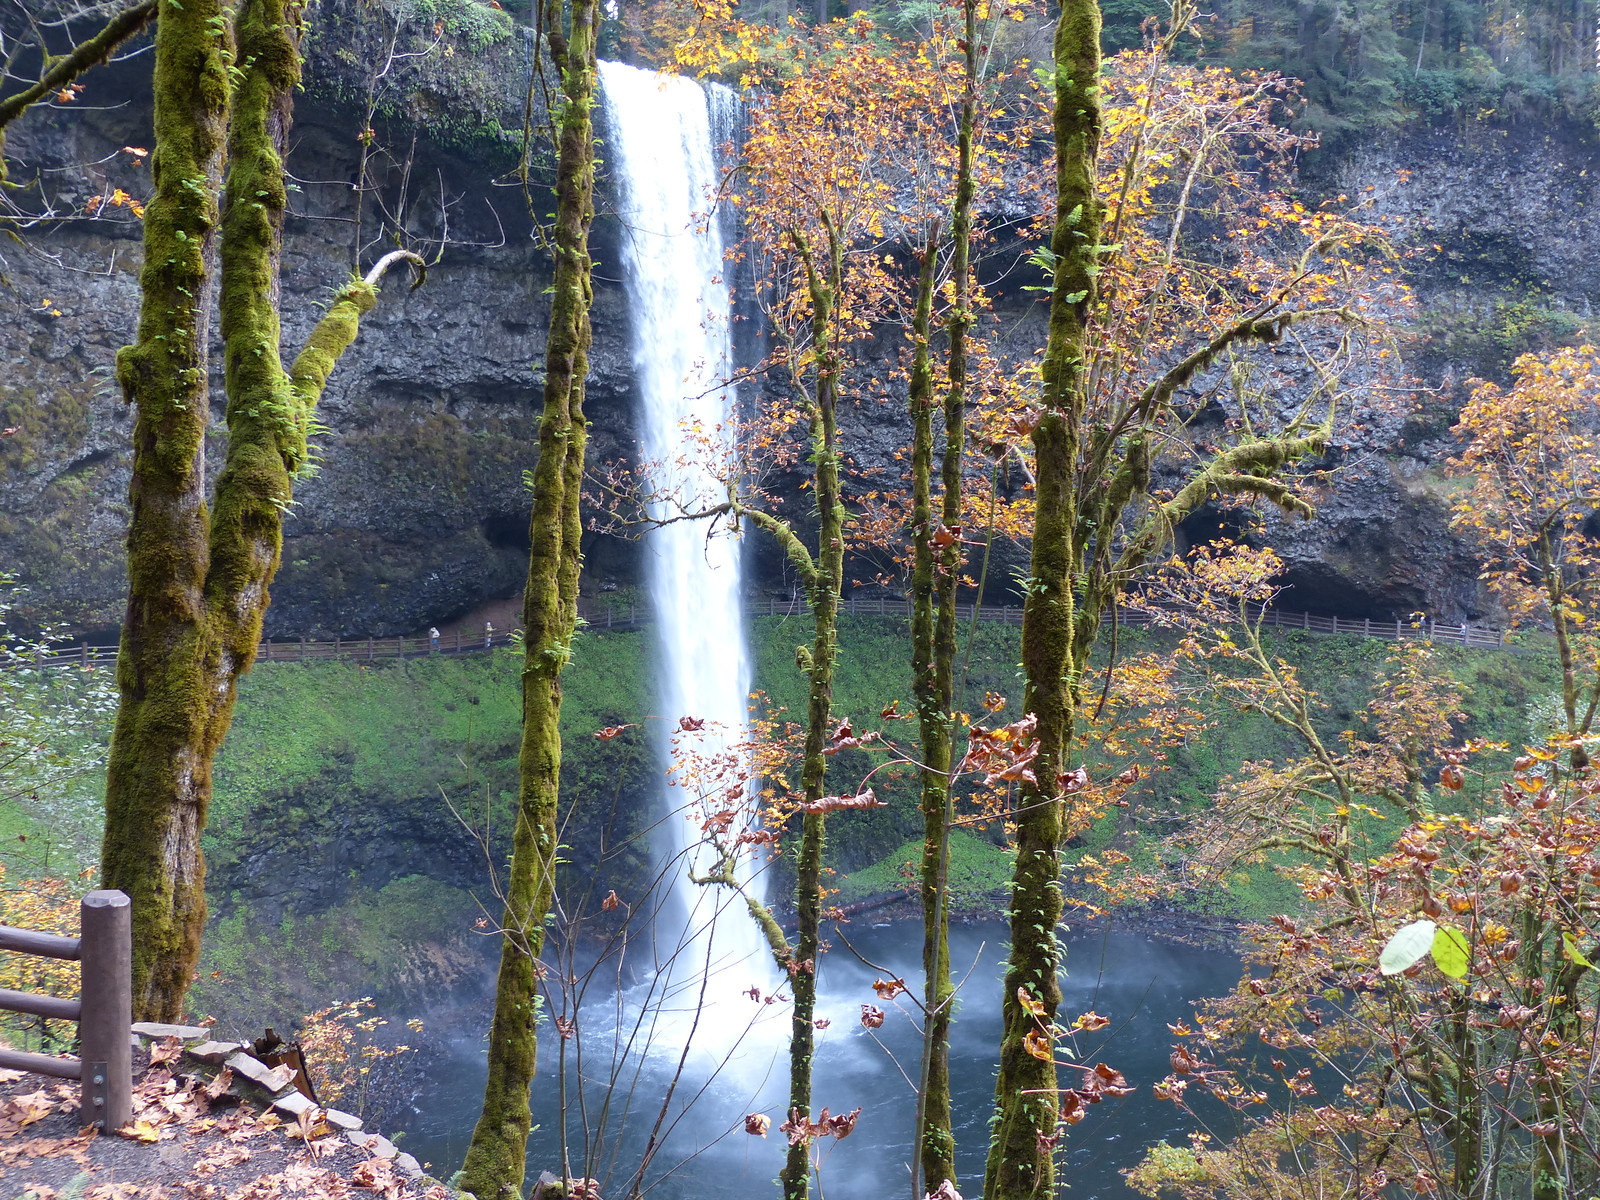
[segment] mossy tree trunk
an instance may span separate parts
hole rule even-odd
[[[126,399],[136,407],[128,544],[129,596],[118,659],[120,703],[108,761],[102,880],[133,899],[135,1012],[144,1020],[178,1020],[196,963],[206,914],[201,837],[211,796],[211,761],[230,724],[238,679],[251,666],[281,549],[281,513],[292,501],[292,475],[305,463],[310,419],[331,369],[356,336],[360,314],[374,306],[378,283],[396,255],[342,288],[287,375],[279,358],[279,268],[286,185],[283,158],[298,71],[299,20],[281,0],[242,0],[230,26],[217,2],[162,6],[156,20],[154,196],[146,209],[139,340],[119,353],[116,368]],[[212,506],[204,490],[211,264],[219,236],[229,444]],[[219,220],[217,182],[224,139],[229,152],[228,192]]]
[[[824,796],[833,675],[837,652],[836,619],[842,589],[844,522],[841,494],[836,410],[839,363],[834,328],[833,304],[841,283],[843,250],[832,224],[824,219],[829,259],[821,271],[806,240],[797,231],[790,234],[805,267],[811,304],[812,352],[815,364],[815,389],[810,415],[819,546],[811,570],[805,573],[815,626],[808,673],[809,685],[802,777],[805,805],[814,807]],[[796,866],[797,928],[791,966],[793,1005],[790,1047],[790,1117],[810,1118],[815,1026],[816,972],[820,941],[825,814],[809,810],[803,814],[802,838]],[[780,1177],[784,1200],[806,1200],[809,1187],[808,1143],[803,1140],[790,1146]]]
[[[1073,589],[1072,548],[1079,512],[1073,486],[1086,401],[1083,382],[1102,209],[1096,190],[1096,164],[1100,131],[1100,15],[1096,0],[1064,0],[1055,37],[1055,139],[1057,155],[1057,210],[1051,245],[1056,261],[1046,352],[1041,374],[1043,414],[1033,436],[1036,459],[1036,516],[1022,635],[1026,711],[1036,715],[1040,751],[1034,768],[1038,784],[1023,784],[1016,814],[1016,855],[1010,911],[1011,951],[1003,991],[1003,1023],[996,1117],[986,1171],[985,1195],[993,1200],[1055,1195],[1056,1068],[1053,1059],[1033,1056],[1024,1043],[1036,1020],[1018,999],[1019,988],[1044,1007],[1044,1023],[1052,1022],[1061,999],[1056,928],[1061,916],[1060,853],[1062,814],[1054,783],[1073,735],[1073,678],[1069,667],[1077,599]]]
[[[146,207],[138,341],[119,352],[116,371],[126,399],[136,405],[128,541],[129,592],[117,670],[121,699],[108,758],[107,817],[101,867],[104,887],[122,889],[132,899],[134,1011],[144,1019],[176,1019],[199,951],[199,927],[192,915],[204,903],[199,838],[210,793],[210,756],[204,742],[209,704],[204,670],[209,512],[205,492],[204,434],[210,411],[207,383],[212,262],[218,226],[217,192],[226,127],[232,37],[219,0],[194,0],[185,6],[167,5],[158,10],[153,65],[154,145],[150,163],[154,195]]]
[[[964,83],[958,130],[958,161],[952,219],[952,272],[956,301],[948,321],[949,347],[944,405],[944,440],[941,464],[941,523],[945,531],[936,570],[931,532],[932,384],[925,363],[913,363],[912,392],[926,392],[927,418],[914,429],[914,506],[913,659],[923,766],[921,804],[925,821],[921,886],[924,926],[924,1047],[916,1149],[922,1173],[921,1191],[934,1192],[946,1181],[956,1184],[949,1068],[949,1031],[954,994],[948,947],[948,861],[953,807],[952,783],[957,595],[964,556],[960,539],[967,374],[966,337],[971,324],[970,242],[978,55],[975,0],[964,0]],[[931,249],[919,287],[915,337],[918,354],[925,357],[929,315],[923,299],[932,300]]]
[[[931,230],[923,257],[913,317],[913,358],[907,394],[912,420],[912,532],[911,631],[913,682],[922,763],[920,801],[925,823],[920,889],[923,916],[923,1044],[914,1128],[916,1172],[925,1182],[913,1181],[913,1192],[933,1191],[954,1168],[948,1066],[950,978],[948,950],[948,916],[944,886],[951,757],[951,703],[940,687],[950,676],[937,644],[943,613],[935,598],[941,592],[932,503],[934,382],[928,345],[938,249],[937,232]]]
[[[578,509],[585,448],[584,387],[588,369],[592,291],[588,236],[593,219],[594,147],[592,112],[597,92],[596,53],[599,12],[596,0],[572,0],[564,23],[560,4],[547,4],[541,11],[542,32],[561,80],[561,104],[557,115],[558,159],[553,298],[545,358],[544,408],[539,431],[539,459],[533,473],[530,564],[524,596],[523,735],[519,761],[519,802],[505,902],[495,1008],[489,1033],[488,1070],[483,1105],[463,1167],[461,1187],[482,1200],[508,1200],[520,1196],[531,1124],[530,1091],[535,1072],[541,953],[557,863],[557,804],[561,760],[560,679],[575,631],[581,528]]]
[[[1300,419],[1271,437],[1249,432],[1200,461],[1167,499],[1150,498],[1151,446],[1173,419],[1170,403],[1175,391],[1237,344],[1277,342],[1298,321],[1341,314],[1319,309],[1274,313],[1283,294],[1223,330],[1154,379],[1136,398],[1105,409],[1090,394],[1087,364],[1092,356],[1103,206],[1097,195],[1097,158],[1101,134],[1100,15],[1096,0],[1063,0],[1054,43],[1054,134],[1057,157],[1057,210],[1052,234],[1053,278],[1047,345],[1041,371],[1041,415],[1034,431],[1036,512],[1021,643],[1025,680],[1024,708],[1037,718],[1036,783],[1023,783],[1015,805],[1016,854],[1009,914],[1011,947],[1002,998],[1003,1026],[995,1115],[984,1188],[985,1200],[1020,1200],[1056,1194],[1054,1150],[1058,1138],[1056,1061],[1052,1055],[1029,1053],[1030,1032],[1055,1033],[1062,955],[1056,932],[1062,913],[1060,864],[1073,748],[1083,703],[1082,683],[1105,615],[1127,581],[1169,545],[1177,525],[1204,502],[1225,496],[1257,496],[1306,517],[1313,511],[1277,473],[1287,464],[1324,451],[1332,430],[1332,408],[1321,426],[1305,429]],[[1124,522],[1138,502],[1147,503],[1142,519]]]

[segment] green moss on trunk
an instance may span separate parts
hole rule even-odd
[[[818,550],[813,568],[805,572],[815,626],[811,659],[802,780],[806,804],[816,804],[824,793],[834,665],[837,657],[837,612],[842,585],[844,512],[841,502],[836,414],[839,363],[834,338],[833,302],[839,291],[843,252],[831,223],[825,219],[829,256],[825,275],[818,270],[808,245],[798,233],[791,234],[806,269],[811,304],[812,349],[816,366],[815,397],[811,415],[815,490],[819,519]],[[791,968],[794,1001],[790,1045],[790,1114],[810,1118],[817,960],[819,954],[825,822],[822,812],[804,814],[796,884],[797,930]],[[790,1145],[780,1179],[785,1200],[805,1200],[809,1187],[808,1141]]]
[[[913,677],[922,759],[920,804],[924,820],[921,872],[925,1024],[915,1131],[919,1168],[925,1180],[920,1190],[932,1191],[954,1171],[948,1071],[949,998],[948,901],[942,880],[947,851],[951,753],[950,704],[943,686],[950,681],[949,665],[937,643],[945,612],[936,610],[935,594],[947,591],[937,576],[931,496],[934,390],[928,344],[938,245],[934,230],[924,253],[913,318],[913,360],[908,391],[912,422],[912,535],[911,628]]]
[[[162,9],[157,25],[155,196],[146,211],[140,340],[117,356],[124,394],[137,406],[129,540],[129,600],[117,670],[122,697],[108,768],[103,879],[134,899],[135,1010],[145,1019],[177,1020],[195,967],[206,913],[201,839],[211,798],[211,764],[232,720],[238,679],[252,664],[271,581],[280,561],[282,512],[292,503],[292,476],[306,461],[308,428],[327,375],[357,334],[359,314],[371,308],[388,258],[340,291],[288,377],[280,360],[279,272],[287,184],[283,162],[299,70],[299,15],[282,0],[241,0],[230,28],[217,4]],[[224,131],[230,168],[220,224],[221,304],[229,442],[212,509],[204,501],[204,437],[209,408],[206,387],[211,248],[217,231],[216,180]]]
[[[203,438],[209,411],[207,379],[212,256],[218,224],[217,192],[229,91],[230,31],[218,0],[161,6],[155,34],[153,196],[146,210],[138,340],[118,353],[117,373],[125,398],[136,406],[127,550],[129,586],[117,671],[121,700],[108,759],[107,810],[102,862],[103,885],[129,894],[134,916],[134,1009],[143,1019],[176,1020],[198,955],[204,911],[204,870],[198,843],[211,793],[204,592],[208,555]]]
[[[593,105],[596,92],[595,44],[599,10],[593,0],[573,0],[568,33],[563,34],[559,4],[545,5],[542,22],[563,89],[559,128],[554,294],[546,353],[546,377],[538,463],[534,471],[530,562],[524,600],[523,734],[519,765],[519,803],[505,903],[495,1008],[489,1033],[488,1070],[483,1106],[463,1167],[462,1187],[482,1200],[507,1200],[521,1195],[531,1118],[529,1095],[536,1065],[539,959],[553,893],[557,855],[557,809],[561,754],[559,681],[575,630],[581,530],[578,507],[585,441],[583,398],[590,338],[591,266],[587,241],[593,218]]]
[[[1019,990],[1043,1006],[1042,1025],[1053,1023],[1059,1000],[1060,951],[1055,932],[1063,910],[1059,876],[1063,813],[1055,778],[1068,767],[1080,666],[1073,661],[1075,622],[1079,619],[1075,546],[1081,510],[1075,489],[1081,433],[1088,402],[1084,389],[1087,326],[1094,300],[1102,206],[1097,196],[1096,177],[1100,124],[1100,14],[1095,0],[1065,0],[1055,34],[1054,129],[1057,152],[1057,211],[1051,240],[1056,263],[1047,345],[1041,376],[1044,412],[1034,436],[1037,485],[1036,521],[1022,636],[1026,711],[1036,715],[1040,751],[1034,767],[1038,784],[1023,784],[1016,812],[1016,856],[1010,914],[1012,945],[1003,992],[1003,1027],[995,1122],[986,1172],[985,1195],[997,1200],[1055,1194],[1056,1082],[1055,1061],[1030,1054],[1024,1041],[1037,1022],[1019,1000]]]

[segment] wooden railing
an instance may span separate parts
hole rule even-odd
[[[264,640],[258,648],[258,662],[285,662],[341,660],[364,661],[472,653],[513,644],[514,631],[497,629],[481,635],[456,629],[439,637],[341,638],[330,640]],[[1273,608],[1266,609],[1267,627],[1394,640],[1409,638],[1476,648],[1503,649],[1507,645],[1504,629],[1466,623],[1442,623],[1429,618],[1414,622],[1324,615]],[[655,613],[648,604],[587,604],[581,612],[590,629],[632,630],[655,621]],[[36,661],[42,668],[115,664],[117,647],[82,645],[45,652]],[[849,598],[842,601],[840,611],[849,615],[910,616],[910,602],[883,597]],[[746,606],[749,616],[802,616],[808,609],[802,600],[769,599]],[[981,622],[1021,626],[1023,610],[1017,607],[983,606],[978,615]],[[1124,608],[1117,618],[1126,627],[1152,624],[1150,613]],[[958,622],[972,621],[972,604],[957,605]]]
[[[79,1057],[46,1055],[0,1048],[0,1067],[81,1082],[80,1125],[108,1132],[124,1126],[132,1117],[131,998],[131,905],[122,891],[103,890],[86,893],[80,904],[81,937],[73,938],[0,925],[0,950],[80,962],[82,998],[76,1001],[0,988],[0,1009],[47,1018],[77,1022],[79,1029]]]

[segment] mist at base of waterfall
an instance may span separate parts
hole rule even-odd
[[[1170,945],[1114,930],[1069,937],[1062,1013],[1073,1016],[1091,1008],[1112,1020],[1109,1028],[1079,1046],[1122,1071],[1137,1090],[1130,1097],[1103,1102],[1065,1136],[1060,1159],[1075,1200],[1132,1200],[1120,1174],[1158,1140],[1184,1145],[1194,1123],[1150,1090],[1169,1070],[1170,1024],[1188,1018],[1192,1002],[1227,991],[1237,983],[1240,963],[1233,955]],[[818,1015],[831,1023],[817,1034],[812,1111],[863,1109],[852,1136],[825,1148],[821,1189],[828,1200],[875,1200],[909,1194],[908,1169],[916,1099],[905,1077],[917,1078],[921,1039],[907,1017],[878,1001],[870,986],[881,974],[854,959],[837,937],[820,970]],[[692,1049],[663,1123],[664,1142],[643,1182],[656,1200],[737,1200],[777,1194],[771,1183],[782,1164],[786,1142],[778,1130],[787,1107],[789,1005],[747,1001],[740,1023],[755,1021],[730,1067],[719,1072]],[[573,1042],[568,1041],[566,1124],[572,1174],[598,1178],[606,1200],[620,1200],[649,1140],[684,1046],[659,1037],[642,1053],[622,1053],[618,1084],[607,1108],[604,1081],[612,1073],[614,1028],[632,1028],[628,996],[638,984],[621,994],[594,987],[581,1022],[587,1088],[581,1102]],[[952,1029],[951,1071],[961,1192],[970,1198],[980,1194],[1000,1035],[1000,994],[1007,930],[999,921],[953,927],[950,938],[953,973],[963,984]],[[484,1073],[481,1037],[473,1032],[455,1041],[452,1055],[436,1064],[432,1092],[403,1145],[444,1178],[459,1167],[481,1102]],[[531,1094],[536,1130],[529,1142],[529,1179],[546,1170],[559,1175],[562,1115],[557,1078],[560,1040],[547,1020],[541,1027],[539,1072]],[[921,988],[919,924],[847,925],[845,935],[860,953]],[[858,1021],[863,1002],[890,1009],[875,1043]],[[752,1111],[769,1115],[772,1128],[765,1139],[745,1134],[743,1117]],[[596,1134],[605,1134],[585,1164],[585,1128]],[[718,1007],[719,1019],[732,1020],[732,1008]],[[681,1029],[680,1010],[669,1024]]]

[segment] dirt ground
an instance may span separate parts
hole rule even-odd
[[[430,1179],[407,1180],[390,1144],[362,1133],[365,1149],[321,1119],[318,1109],[291,1120],[268,1108],[272,1097],[226,1068],[208,1067],[189,1059],[175,1040],[135,1054],[135,1120],[116,1135],[98,1136],[80,1126],[78,1084],[0,1070],[0,1200],[365,1200],[449,1200],[458,1194]]]

